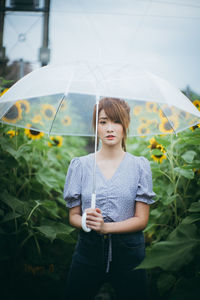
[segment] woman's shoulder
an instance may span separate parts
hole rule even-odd
[[[71,164],[84,164],[89,162],[92,161],[93,157],[93,153],[88,154],[83,156],[77,157],[75,157],[71,160]]]
[[[131,160],[138,164],[138,165],[142,166],[149,163],[149,161],[146,157],[142,156],[137,156],[132,154],[128,152],[127,151],[127,155],[129,159],[130,160]]]

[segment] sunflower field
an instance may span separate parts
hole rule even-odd
[[[53,136],[49,137],[45,134],[29,128],[20,129],[15,126],[15,122],[23,110],[29,109],[25,102],[16,106],[15,116],[12,114],[13,126],[0,124],[0,161],[1,167],[0,192],[0,278],[2,285],[1,293],[2,299],[11,299],[18,297],[22,299],[62,299],[67,274],[76,242],[78,231],[70,226],[68,222],[68,211],[62,196],[66,172],[70,161],[73,157],[87,154],[91,150],[90,145],[94,143],[91,138]],[[148,225],[144,232],[146,243],[146,257],[138,268],[146,268],[148,272],[150,299],[176,300],[181,299],[196,298],[200,291],[200,161],[200,124],[180,133],[176,136],[172,134],[147,137],[128,138],[127,151],[137,156],[144,156],[150,161],[153,177],[154,192],[156,193],[155,202],[151,207],[150,217]],[[195,97],[192,102],[200,111],[200,97]],[[50,119],[51,107],[44,107],[45,111]],[[33,122],[41,122],[39,115]],[[66,123],[69,124],[69,119],[65,119]]]
[[[72,137],[49,136],[45,134],[28,128],[25,129],[14,127],[15,121],[13,118],[13,126],[0,124],[0,162],[1,168],[0,191],[0,263],[1,299],[11,299],[15,298],[26,299],[49,299],[62,298],[64,286],[73,250],[77,236],[77,232],[68,224],[68,211],[62,196],[65,177],[70,160],[74,157],[87,154],[85,149],[88,139]],[[16,106],[15,117],[19,116],[26,103],[21,103]]]
[[[154,191],[156,194],[155,202],[151,207],[150,217],[148,225],[144,232],[146,243],[146,257],[138,268],[143,268],[147,269],[149,280],[149,291],[152,299],[181,300],[190,298],[195,299],[200,293],[200,191],[200,126],[198,125],[176,135],[156,136],[152,138],[148,139],[139,140],[135,138],[130,140],[128,150],[136,155],[142,155],[150,159],[153,178]],[[200,104],[199,100],[195,102]]]

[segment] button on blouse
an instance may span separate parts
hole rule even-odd
[[[125,220],[134,216],[135,201],[140,201],[149,204],[154,203],[153,197],[156,195],[152,189],[152,175],[149,161],[144,157],[138,157],[126,152],[124,157],[111,179],[106,179],[97,164],[96,171],[96,207],[100,208],[105,222],[117,222]],[[84,210],[91,207],[92,181],[92,176],[94,160],[94,153],[81,157],[77,157],[71,160],[66,177],[63,196],[66,202],[66,206],[70,208],[81,205],[82,213],[83,215]]]

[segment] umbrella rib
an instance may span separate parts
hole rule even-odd
[[[56,117],[59,109],[65,97],[65,93],[62,97],[60,102],[58,106],[55,114],[54,117],[53,121],[52,121],[50,129],[48,133],[48,136],[50,136],[51,131]]]
[[[56,117],[57,115],[57,113],[65,97],[68,93],[70,85],[74,76],[75,70],[73,70],[73,72],[68,83],[65,91],[63,96],[62,97],[60,102],[57,108],[56,112],[54,116],[54,118],[51,124],[50,130],[49,131],[48,136],[50,136],[51,131]]]

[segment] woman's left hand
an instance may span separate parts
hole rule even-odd
[[[93,208],[89,208],[85,210],[85,211],[87,215],[86,220],[86,225],[87,227],[100,233],[105,233],[105,224],[102,216],[101,211],[99,208],[91,209]]]

